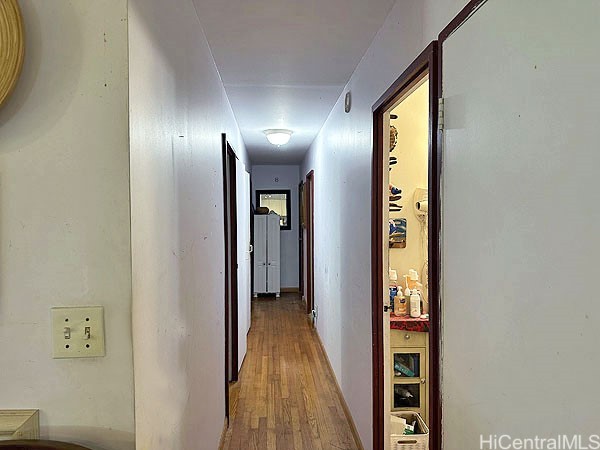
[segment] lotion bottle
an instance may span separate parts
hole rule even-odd
[[[407,306],[410,302],[411,291],[408,285],[408,278],[405,274],[404,278],[406,287],[404,291],[404,296],[407,303]]]
[[[411,292],[410,299],[410,316],[413,318],[419,318],[421,315],[421,298],[417,290],[415,289]]]

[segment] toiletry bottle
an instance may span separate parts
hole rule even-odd
[[[404,298],[407,310],[407,316],[410,310],[410,303],[411,291],[407,286],[404,292]]]
[[[390,286],[389,290],[390,292],[390,307],[393,312],[394,310],[395,297],[396,298],[397,298],[398,292],[398,287],[396,286]]]
[[[419,318],[421,315],[421,298],[417,290],[415,289],[414,289],[411,294],[410,299],[410,316],[413,318]]]
[[[414,269],[410,269],[408,273],[407,280],[408,278],[408,286],[411,290],[417,288],[417,284],[419,280],[419,276],[417,271]]]
[[[406,316],[408,313],[408,309],[406,300],[404,296],[400,291],[399,295],[394,298],[394,315],[400,317]]]
[[[422,283],[417,283],[417,290],[419,294],[421,297],[421,308],[422,314],[428,314],[429,312],[429,303],[427,298],[424,293],[424,288]]]

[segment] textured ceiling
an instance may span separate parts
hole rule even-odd
[[[252,162],[264,164],[290,164],[299,163],[325,121],[346,83],[376,34],[393,4],[393,0],[193,0],[240,127]],[[295,131],[289,144],[279,149],[266,141],[263,129],[286,128]]]

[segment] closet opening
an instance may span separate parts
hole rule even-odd
[[[439,365],[440,333],[439,274],[439,188],[440,184],[439,159],[436,142],[438,117],[437,43],[433,41],[374,106],[373,200],[372,205],[372,275],[374,448],[395,450],[410,441],[419,445],[428,441],[430,450],[440,449],[441,413]]]
[[[306,272],[305,296],[306,302],[306,312],[310,317],[314,326],[316,321],[317,316],[315,308],[314,289],[314,200],[314,172],[312,169],[306,176],[303,189],[303,198],[302,200],[304,213],[303,218],[303,229],[306,234],[304,246],[305,250]]]

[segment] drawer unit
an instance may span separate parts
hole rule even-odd
[[[391,347],[424,347],[428,345],[428,340],[429,336],[428,333],[419,332],[415,332],[396,330],[391,330]]]

